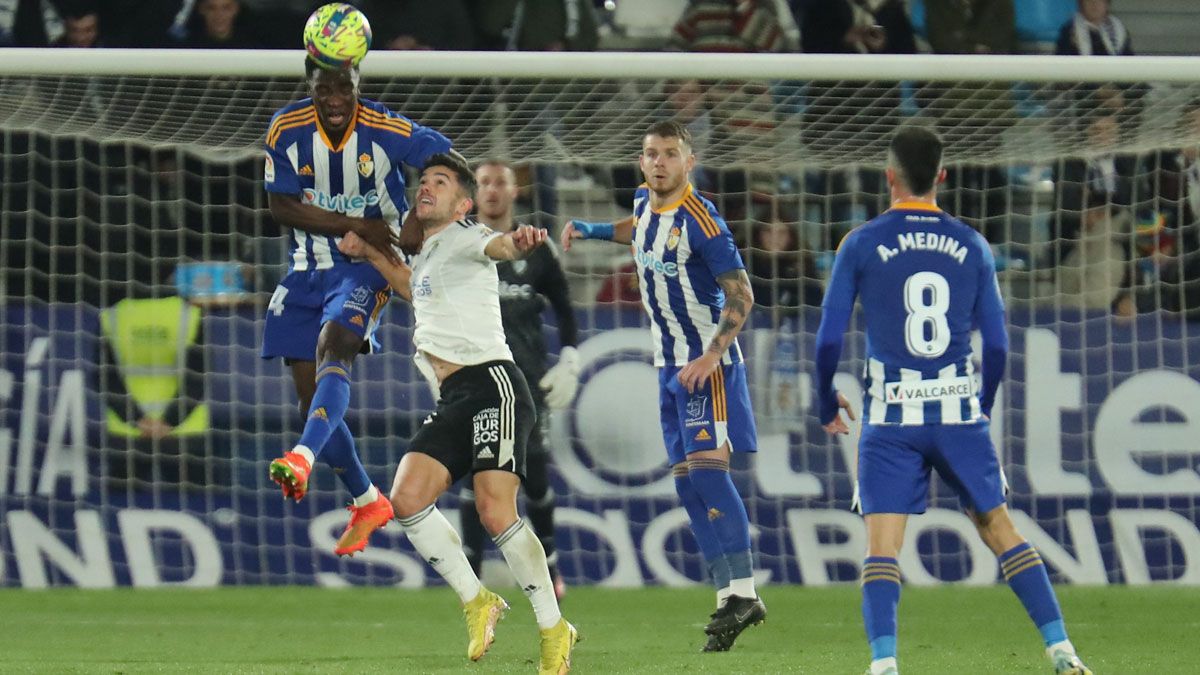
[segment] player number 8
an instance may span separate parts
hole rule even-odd
[[[951,336],[946,316],[949,309],[950,296],[948,283],[942,275],[933,272],[923,271],[912,275],[906,280],[904,288],[905,305],[908,315],[905,322],[905,332],[907,348],[914,355],[933,359],[943,354],[948,348]]]

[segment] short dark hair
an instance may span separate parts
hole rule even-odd
[[[693,147],[692,133],[682,124],[673,120],[663,120],[653,124],[648,128],[643,137],[653,135],[663,138],[678,138],[684,144],[691,148]]]
[[[437,153],[428,158],[422,171],[423,173],[433,167],[444,167],[450,170],[456,177],[467,197],[474,200],[476,196],[477,186],[474,174],[466,162],[461,157],[448,153]]]
[[[306,82],[311,80],[314,75],[318,72],[326,70],[335,70],[333,69],[324,67],[314,61],[306,55],[305,58],[305,78]],[[359,66],[351,66],[351,67],[343,69],[353,74],[359,71]]]
[[[889,149],[894,168],[898,169],[903,176],[903,182],[914,195],[924,195],[934,188],[941,166],[943,151],[943,142],[935,131],[921,126],[911,125],[900,129],[892,138]]]

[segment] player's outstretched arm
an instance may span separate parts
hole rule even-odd
[[[338,244],[339,250],[344,254],[351,257],[365,259],[373,265],[384,277],[393,291],[407,301],[411,301],[411,281],[412,269],[402,261],[394,262],[383,254],[380,250],[369,244],[355,232],[351,231],[341,238]]]
[[[324,210],[310,204],[304,204],[297,197],[273,192],[269,194],[269,207],[273,218],[279,225],[319,235],[341,237],[352,231],[368,244],[380,251],[382,255],[396,263],[401,263],[399,256],[392,250],[393,236],[391,228],[385,220],[350,217],[343,214]]]
[[[622,244],[631,244],[635,221],[633,215],[614,223],[591,223],[579,220],[568,221],[564,227],[559,240],[565,252],[569,251],[574,240],[581,239],[596,239],[607,240]]]
[[[752,288],[746,271],[740,268],[717,275],[716,280],[725,294],[725,303],[721,313],[716,332],[703,355],[687,364],[677,376],[680,382],[691,393],[702,387],[719,365],[722,357],[733,343],[749,316],[754,300]]]
[[[522,259],[531,253],[536,247],[541,245],[545,242],[547,235],[546,230],[528,225],[520,225],[516,229],[501,236],[491,238],[484,250],[485,255],[494,260],[501,261]]]

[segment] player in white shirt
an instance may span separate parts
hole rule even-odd
[[[472,661],[481,658],[493,642],[495,625],[509,605],[482,585],[463,553],[460,537],[436,507],[436,499],[457,480],[470,474],[481,521],[504,556],[516,580],[531,601],[541,632],[540,673],[565,673],[570,667],[570,654],[578,634],[559,611],[544,550],[536,535],[518,515],[516,497],[525,468],[526,443],[537,417],[527,383],[513,361],[502,327],[496,261],[521,259],[545,241],[545,231],[524,225],[504,235],[466,218],[473,206],[476,179],[464,160],[448,155],[434,155],[425,163],[416,197],[415,215],[422,237],[406,239],[408,263],[396,263],[352,233],[341,240],[338,247],[346,255],[368,259],[384,276],[395,292],[412,303],[415,317],[414,342],[418,356],[429,363],[441,391],[436,407],[415,435],[398,468],[390,495],[397,517],[415,548],[458,594],[464,605],[469,637],[468,656]]]

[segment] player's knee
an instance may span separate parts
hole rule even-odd
[[[493,496],[476,493],[476,505],[480,521],[483,526],[493,537],[502,533],[516,521],[518,517],[516,512],[515,503],[510,503],[510,500],[493,498]]]
[[[977,530],[985,544],[997,555],[1022,542],[1023,540],[1009,514],[1003,506],[986,513],[973,515],[973,517]]]
[[[428,506],[430,502],[427,497],[402,485],[393,486],[389,498],[396,516],[402,518],[409,517],[418,513]]]

